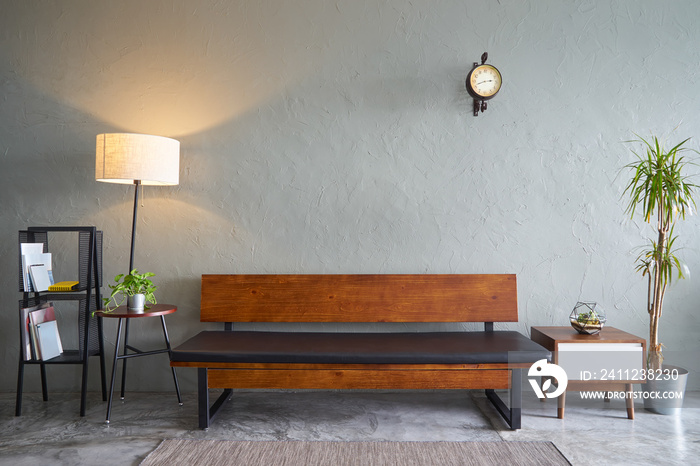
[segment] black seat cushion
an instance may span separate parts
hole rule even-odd
[[[171,359],[178,362],[294,363],[343,364],[469,364],[524,363],[550,358],[550,352],[516,331],[470,332],[380,333],[318,333],[296,332],[228,331],[203,331],[172,350]]]

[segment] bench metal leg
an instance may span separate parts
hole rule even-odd
[[[503,418],[512,430],[521,429],[522,384],[521,373],[523,369],[511,369],[511,375],[510,398],[510,408],[508,408],[501,398],[496,394],[495,390],[489,389],[486,390],[486,395]]]
[[[220,408],[230,399],[232,393],[232,389],[224,389],[223,392],[210,408],[209,403],[208,373],[206,368],[198,368],[198,407],[199,425],[200,429],[208,429],[211,421],[217,413]]]
[[[522,398],[522,369],[513,369],[511,373],[510,406],[511,406],[511,418],[510,427],[514,430],[521,428]]]
[[[206,368],[198,368],[198,405],[199,425],[200,429],[208,429],[210,424],[209,400],[208,383],[208,374]]]

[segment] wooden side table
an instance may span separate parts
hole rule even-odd
[[[558,418],[563,419],[565,410],[566,392],[584,390],[614,392],[624,391],[626,395],[627,418],[634,419],[634,401],[632,396],[633,384],[643,383],[644,359],[646,352],[646,340],[612,327],[604,327],[597,335],[588,335],[580,334],[571,327],[531,327],[531,339],[554,353],[554,363],[565,369],[568,379],[567,391],[558,397]]]
[[[147,356],[157,354],[166,353],[170,354],[171,349],[164,316],[176,312],[177,306],[166,304],[156,304],[141,312],[129,310],[126,306],[120,306],[113,310],[108,312],[101,310],[96,312],[96,316],[107,318],[118,318],[119,320],[115,348],[111,381],[110,386],[106,419],[106,423],[110,422],[111,409],[118,361],[123,359],[122,374],[121,399],[124,399],[126,375],[126,363],[129,358]],[[152,351],[142,351],[129,345],[128,340],[129,320],[134,318],[151,317],[159,316],[161,320],[163,332],[166,348]],[[183,405],[176,373],[174,367],[171,367],[177,396],[179,404]],[[119,344],[124,323],[126,323],[126,327],[122,354],[119,356]]]

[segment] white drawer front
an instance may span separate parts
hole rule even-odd
[[[641,343],[559,343],[558,348],[558,365],[562,367],[570,380],[614,381],[627,380],[641,380],[644,361],[643,349]]]

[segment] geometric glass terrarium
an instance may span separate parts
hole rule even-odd
[[[573,310],[570,315],[570,322],[573,328],[582,334],[587,334],[591,335],[599,333],[604,326],[606,321],[606,317],[605,312],[600,305],[594,302],[577,302]]]

